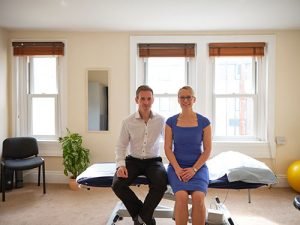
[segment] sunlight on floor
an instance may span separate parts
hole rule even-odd
[[[260,216],[239,216],[238,220],[234,221],[234,223],[241,224],[245,224],[249,223],[250,220],[253,223],[251,224],[255,224],[272,225],[283,225],[278,223],[277,223],[273,221],[271,221],[267,219]]]

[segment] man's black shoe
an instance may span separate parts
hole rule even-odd
[[[134,218],[134,225],[146,225],[144,223],[140,223],[138,220],[138,216]]]
[[[139,222],[137,216],[134,220],[134,225],[147,225],[145,223],[141,223]],[[156,225],[156,221],[155,218],[152,218],[151,223],[151,225]]]
[[[140,223],[138,220],[134,220],[134,225],[144,225],[144,223]]]
[[[152,218],[151,223],[151,225],[156,225],[156,221],[155,218]]]

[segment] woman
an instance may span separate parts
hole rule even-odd
[[[193,111],[193,105],[196,99],[192,88],[188,86],[183,86],[178,93],[178,101],[182,110],[180,114],[177,114],[167,119],[165,130],[165,153],[170,163],[167,170],[169,182],[175,195],[176,202],[175,205],[175,217],[176,225],[187,225],[189,216],[188,207],[188,201],[189,195],[191,195],[192,201],[192,225],[205,225],[206,214],[205,201],[205,197],[209,182],[208,168],[205,163],[209,157],[211,152],[211,130],[210,121],[201,115]],[[201,148],[203,144],[203,149]]]

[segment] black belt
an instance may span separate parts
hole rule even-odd
[[[162,161],[162,158],[160,157],[146,158],[143,159],[134,157],[130,155],[129,154],[126,158],[126,159],[131,160],[146,161]]]

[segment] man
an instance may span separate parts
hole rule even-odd
[[[143,224],[150,225],[156,224],[155,220],[153,217],[153,212],[161,200],[167,188],[167,177],[165,168],[160,157],[159,140],[163,132],[164,124],[164,118],[161,116],[152,112],[151,107],[154,101],[153,95],[153,91],[148,85],[141,85],[136,91],[136,95],[135,100],[138,105],[138,111],[128,117],[123,121],[120,136],[116,148],[116,163],[117,169],[113,181],[112,188],[115,193],[121,200],[124,204],[132,218],[134,222],[134,225],[139,225]],[[149,181],[149,191],[143,203],[129,187],[139,175],[145,175]],[[128,156],[127,153],[127,147],[130,146],[128,150]]]

